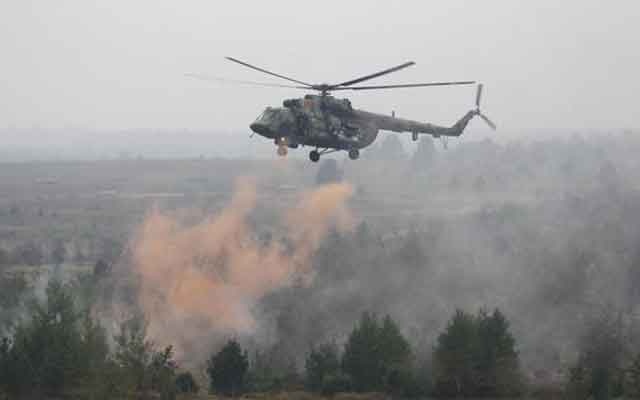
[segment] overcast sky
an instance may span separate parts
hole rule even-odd
[[[279,80],[225,61],[223,56],[232,56],[299,79],[314,82],[338,82],[412,60],[418,65],[375,81],[379,83],[476,79],[486,84],[484,111],[498,123],[502,135],[534,128],[577,130],[637,127],[640,105],[640,2],[636,0],[494,1],[165,1],[153,0],[57,1],[1,0],[0,5],[0,127],[33,127],[132,128],[245,129],[266,105],[279,106],[284,98],[305,94],[292,89],[252,88],[204,82],[182,76],[192,71],[237,79],[275,82]],[[450,87],[347,93],[356,107],[412,118],[448,125],[473,105],[473,87]],[[472,132],[487,133],[480,121],[473,121]]]

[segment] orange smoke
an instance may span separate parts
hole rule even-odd
[[[253,331],[256,322],[251,313],[252,306],[265,295],[295,282],[311,280],[310,258],[329,229],[333,227],[343,230],[351,227],[351,219],[345,204],[352,192],[351,186],[344,184],[329,184],[303,195],[298,205],[292,208],[283,219],[284,235],[292,245],[292,249],[285,249],[281,242],[273,240],[265,244],[258,241],[246,221],[248,214],[256,208],[256,186],[251,180],[239,180],[229,205],[220,213],[209,217],[196,225],[184,226],[175,218],[154,209],[145,219],[132,245],[133,265],[140,278],[139,300],[149,322],[149,335],[162,343],[172,343],[178,346],[186,346],[204,333],[245,333]]]

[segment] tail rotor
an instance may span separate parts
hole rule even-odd
[[[497,129],[496,125],[485,115],[480,111],[480,103],[482,95],[483,89],[483,84],[479,83],[477,87],[475,106],[476,105],[475,113],[479,116],[486,122],[488,126],[495,130]]]

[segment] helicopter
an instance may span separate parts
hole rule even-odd
[[[228,60],[246,67],[296,84],[278,84],[213,78],[196,74],[186,74],[195,78],[261,86],[293,88],[315,91],[319,94],[308,94],[301,98],[285,99],[281,107],[267,107],[249,127],[253,132],[274,141],[279,156],[286,156],[289,148],[295,149],[306,146],[313,147],[309,154],[309,159],[313,162],[318,162],[323,155],[339,151],[347,151],[349,159],[356,160],[360,155],[360,150],[370,145],[376,140],[379,131],[406,132],[411,133],[413,141],[417,141],[420,134],[428,134],[436,138],[456,137],[461,135],[471,119],[479,115],[493,130],[497,126],[479,110],[483,87],[482,83],[477,85],[475,104],[475,108],[469,111],[451,127],[447,127],[396,117],[394,111],[390,116],[353,108],[349,99],[339,99],[332,96],[331,92],[350,90],[374,90],[459,85],[474,85],[476,81],[460,81],[361,86],[357,84],[413,66],[415,62],[411,61],[371,74],[336,84],[314,84],[291,78],[253,65],[232,57],[224,57]]]

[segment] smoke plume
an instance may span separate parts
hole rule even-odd
[[[252,314],[252,307],[265,295],[294,283],[308,284],[314,276],[310,266],[310,258],[329,229],[345,230],[351,227],[351,218],[345,204],[352,192],[351,186],[344,184],[325,185],[302,195],[298,203],[281,217],[281,239],[260,240],[248,222],[251,212],[258,206],[255,182],[247,179],[237,181],[234,195],[226,208],[196,224],[186,225],[175,215],[155,209],[148,213],[132,244],[132,265],[139,279],[139,302],[148,320],[148,334],[159,343],[174,344],[179,352],[185,352],[197,341],[213,335],[244,334],[253,332],[256,328],[256,320]]]

